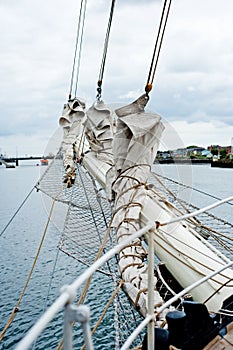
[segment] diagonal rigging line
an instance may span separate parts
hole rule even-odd
[[[119,292],[123,284],[123,280],[120,280],[120,281],[117,287],[112,294],[112,295],[108,301],[99,319],[95,325],[91,332],[92,336],[94,334],[96,330],[99,326],[102,321],[115,297]],[[86,346],[85,347],[85,343],[80,350],[84,350]]]
[[[215,239],[217,239],[216,235],[232,241],[233,241],[233,237],[228,236],[222,233],[221,232],[209,227],[209,226],[204,225],[204,223],[200,221],[196,218],[195,217],[193,218],[187,218],[196,226],[202,228],[206,230],[210,233],[211,231],[211,236]],[[184,205],[182,200],[181,200],[161,181],[156,173],[152,172],[152,174],[159,183],[160,185],[164,187],[167,192],[174,197],[176,201],[189,213],[190,213],[190,210]],[[202,192],[202,193],[211,197],[212,197],[212,196],[204,192]],[[212,214],[206,213],[209,217]],[[183,216],[183,214],[180,210],[176,209],[182,214]],[[232,204],[233,203],[227,202],[225,203],[230,204]],[[215,198],[219,200],[221,200],[217,197],[214,197]],[[218,220],[220,219],[216,217],[215,217],[214,218]],[[231,226],[233,226],[229,223],[226,223]],[[180,185],[185,186],[187,185],[180,184]],[[154,192],[153,188],[152,190],[151,188],[152,192]],[[196,207],[194,207],[197,209],[200,209]],[[191,189],[195,190],[194,188]],[[194,208],[193,204],[192,207]],[[169,179],[169,180],[173,181],[170,179]],[[224,242],[220,241],[222,242],[221,244]]]
[[[152,172],[152,174],[160,177],[164,179],[179,185],[184,187],[187,188],[188,188],[195,191],[208,196],[215,199],[220,200],[222,199],[218,197],[213,195],[206,192],[193,187],[186,184],[184,184],[170,178],[164,176],[155,172]],[[225,202],[229,205],[232,205],[233,207],[233,203],[229,202]]]
[[[7,224],[1,232],[0,235],[1,237],[3,234],[6,230],[17,214],[23,206],[33,191],[36,186],[34,186],[23,201],[16,211],[11,218]]]
[[[101,244],[101,240],[100,233],[98,227],[98,225],[96,221],[95,214],[94,216],[93,210],[91,206],[87,192],[84,184],[80,169],[79,168],[78,166],[78,170],[80,178],[85,194],[88,204],[91,214],[96,230],[96,231],[98,234],[99,240]]]
[[[97,254],[94,260],[95,261],[97,261],[101,256],[104,250],[108,239],[110,235],[111,228],[113,217],[111,219],[108,225],[107,224],[105,216],[100,202],[98,201],[100,207],[102,211],[102,215],[104,216],[104,220],[107,228],[105,235],[100,246]],[[94,334],[97,328],[101,322],[114,298],[119,291],[123,283],[121,280],[117,288],[108,302],[104,310],[97,323],[92,331],[92,334]],[[86,188],[85,189],[84,181],[81,174],[82,170],[78,167],[77,169],[79,173],[79,177],[81,181],[85,194],[89,207],[94,222],[96,227],[96,231],[98,232],[99,239],[101,243],[101,240],[100,233],[99,233],[96,221],[91,206]],[[87,293],[92,279],[91,275],[87,280],[85,284],[81,295],[79,299],[77,304],[79,305],[84,303]],[[63,345],[63,339],[61,339],[57,347],[57,350],[61,350]],[[112,277],[112,272],[108,262],[107,264],[108,268],[111,275]],[[85,346],[81,348],[84,350]],[[73,326],[74,324],[76,322],[73,322]],[[94,185],[92,181],[93,187]],[[91,178],[93,181],[92,177]]]
[[[20,304],[24,295],[29,282],[33,272],[41,250],[47,231],[51,218],[55,203],[57,199],[61,194],[63,190],[63,187],[62,189],[57,196],[53,201],[49,214],[47,221],[41,240],[35,257],[30,271],[25,284],[22,291],[20,296],[16,304],[16,305],[12,311],[10,316],[4,328],[0,334],[0,341],[2,340],[7,330],[13,321],[19,309]]]

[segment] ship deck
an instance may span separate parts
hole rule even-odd
[[[227,332],[225,336],[223,337],[217,336],[206,346],[205,346],[203,350],[228,350],[233,349],[233,322],[226,327],[227,328]]]

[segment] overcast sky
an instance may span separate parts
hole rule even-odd
[[[233,134],[233,42],[232,38],[233,0],[173,0],[169,19],[153,88],[148,108],[161,115],[167,128],[161,143],[161,148],[175,148],[194,144],[205,147],[211,144],[230,145]],[[9,155],[42,155],[51,137],[58,128],[58,120],[68,96],[71,75],[80,0],[0,0],[0,121],[0,151]],[[149,68],[163,2],[156,0],[117,0],[113,20],[103,85],[103,98],[106,103],[126,104],[143,94]],[[78,96],[86,100],[88,106],[94,102],[110,5],[110,0],[88,0],[78,88]]]

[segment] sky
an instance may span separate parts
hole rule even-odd
[[[54,140],[55,135],[60,135],[56,141],[59,145],[61,133],[58,129],[58,121],[68,97],[74,53],[76,33],[79,13],[80,0],[0,0],[0,152],[10,156],[41,155],[47,152]],[[206,147],[211,144],[230,145],[233,134],[233,50],[232,30],[233,0],[173,0],[149,103],[148,109],[161,115],[166,128],[161,141],[160,149],[171,149],[193,145]],[[104,75],[102,97],[106,104],[127,105],[143,93],[150,65],[163,3],[159,0],[117,0],[112,25]],[[87,5],[79,72],[77,95],[86,101],[88,108],[95,100],[96,90],[111,0],[87,0]]]

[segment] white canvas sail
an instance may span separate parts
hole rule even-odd
[[[160,120],[159,116],[153,113],[147,113],[144,109],[148,100],[147,96],[143,95],[137,100],[131,104],[116,110],[116,115],[118,116],[116,133],[114,137],[113,147],[114,167],[109,173],[108,179],[112,178],[112,190],[115,198],[113,227],[116,229],[118,242],[120,243],[128,236],[140,229],[141,225],[140,220],[141,210],[147,197],[145,189],[145,183],[150,172],[150,168],[155,158],[160,138],[164,128]],[[146,252],[140,239],[138,239],[129,246],[123,249],[119,255],[119,271],[124,282],[123,287],[132,301],[144,316],[146,316],[148,308],[147,296],[148,292],[147,288],[148,284],[147,270],[148,266],[144,261],[146,257]],[[153,276],[154,280],[154,302],[155,306],[161,305],[163,301],[156,289],[156,277]]]
[[[75,169],[76,171],[75,162],[75,148],[77,139],[77,135],[80,135],[82,128],[82,123],[84,119],[85,115],[85,103],[79,99],[75,98],[68,101],[64,106],[62,115],[59,120],[59,124],[63,129],[63,138],[61,146],[61,149],[63,157],[63,162],[66,173],[65,176],[65,182],[67,182],[69,188],[74,182],[75,178]]]
[[[86,136],[92,151],[95,153],[97,158],[111,165],[113,164],[112,148],[113,134],[113,123],[112,112],[110,108],[105,105],[103,101],[99,101],[93,104],[86,112],[86,119],[84,124],[85,130],[85,134]]]

